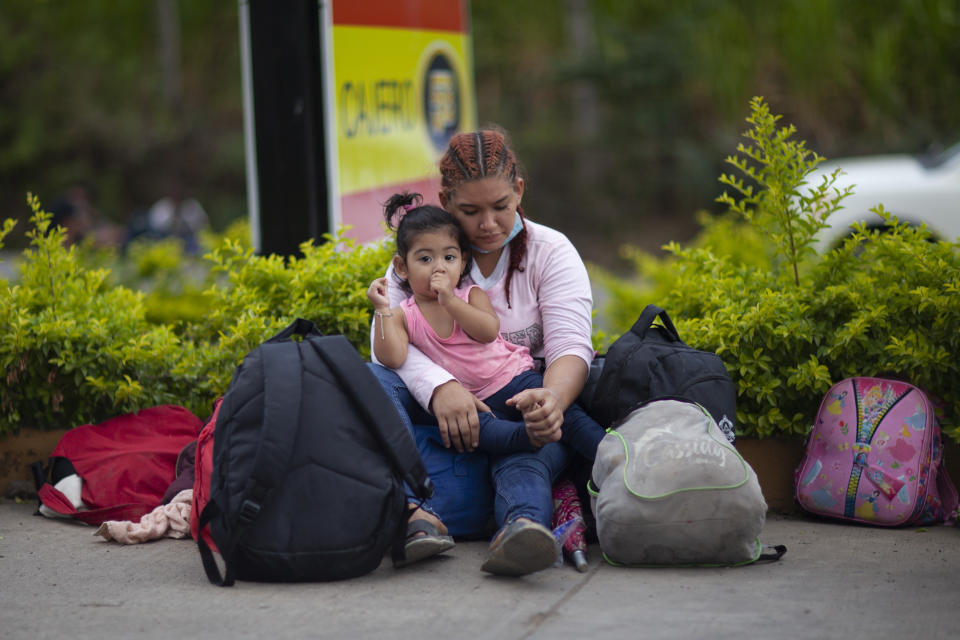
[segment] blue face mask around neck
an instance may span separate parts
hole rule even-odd
[[[476,252],[482,254],[488,254],[503,248],[517,236],[523,228],[523,222],[519,212],[516,212],[514,224],[511,231],[501,245],[495,249],[491,250],[483,250],[471,244],[471,249]]]

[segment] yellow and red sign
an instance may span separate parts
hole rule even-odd
[[[420,192],[427,202],[435,202],[439,184],[437,162],[453,133],[476,127],[475,96],[467,2],[463,0],[334,0],[328,16],[328,59],[333,67],[326,70],[327,131],[337,133],[329,139],[333,171],[331,183],[337,188],[332,197],[331,229],[351,224],[351,236],[363,242],[382,237],[382,202],[398,191]]]

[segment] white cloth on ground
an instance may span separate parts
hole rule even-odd
[[[183,538],[190,536],[190,520],[192,504],[193,490],[187,489],[177,493],[170,503],[161,505],[142,517],[138,523],[127,521],[104,521],[93,535],[99,535],[108,541],[112,540],[122,544],[136,544],[164,537]]]

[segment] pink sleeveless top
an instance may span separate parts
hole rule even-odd
[[[440,338],[424,317],[412,295],[401,303],[406,321],[410,344],[416,347],[435,363],[451,374],[467,389],[480,399],[485,399],[501,389],[518,374],[535,368],[528,348],[506,341],[499,333],[492,343],[481,343],[471,339],[455,321],[452,334],[447,338]],[[456,296],[468,302],[470,290],[477,285],[453,290]]]

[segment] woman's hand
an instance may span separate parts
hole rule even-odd
[[[436,417],[444,446],[450,448],[451,442],[458,452],[472,451],[479,445],[479,426],[478,411],[490,412],[490,408],[455,380],[451,380],[435,388],[430,404],[432,411]]]
[[[537,446],[559,441],[562,435],[563,413],[564,409],[555,393],[550,388],[535,388],[522,391],[508,400],[507,405],[516,407],[523,415],[528,436],[533,444]]]
[[[567,355],[556,359],[544,373],[542,388],[528,389],[517,394],[506,403],[517,407],[523,415],[528,435],[535,446],[559,441],[562,435],[563,413],[574,401],[582,389],[588,373],[588,366],[579,356]]]

